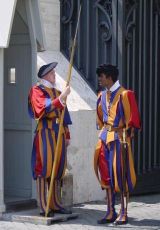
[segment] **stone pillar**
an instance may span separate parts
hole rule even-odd
[[[60,1],[58,0],[40,0],[40,8],[42,19],[44,25],[44,29],[46,41],[46,49],[52,51],[60,51]]]
[[[4,212],[5,211],[4,196],[4,157],[3,140],[4,133],[3,122],[4,122],[3,119],[3,87],[4,71],[3,73],[4,65],[4,56],[3,49],[0,49],[0,88],[1,86],[0,93],[0,213]]]

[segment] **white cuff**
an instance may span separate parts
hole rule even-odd
[[[62,101],[62,100],[59,96],[59,100],[62,106],[64,107],[66,105],[64,101]]]

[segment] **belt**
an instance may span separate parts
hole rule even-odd
[[[107,131],[111,132],[112,131],[122,131],[125,127],[126,126],[114,127],[113,126],[108,124],[104,124],[104,126],[107,130]]]
[[[60,119],[58,118],[47,118],[48,121],[51,121],[57,124],[59,124],[60,123]]]

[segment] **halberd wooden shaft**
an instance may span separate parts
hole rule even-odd
[[[57,164],[58,156],[60,149],[62,135],[63,129],[63,123],[64,119],[65,107],[62,111],[60,119],[59,128],[58,136],[57,141],[54,157],[54,159],[52,171],[50,184],[49,189],[47,201],[47,205],[45,213],[45,217],[47,217],[49,210],[50,203],[52,195],[53,189],[53,185],[56,175],[56,168]],[[72,47],[70,60],[68,73],[67,75],[66,86],[68,86],[70,84],[72,68],[73,66],[74,52],[75,54],[76,41],[78,30],[80,17],[81,11],[81,4],[79,10],[77,24],[74,38]]]

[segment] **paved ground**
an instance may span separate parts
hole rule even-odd
[[[151,230],[153,229],[160,230],[160,194],[156,195],[133,197],[130,201],[128,214],[129,216],[129,224],[122,227],[116,227],[111,224],[109,225],[105,225],[101,226],[97,225],[97,220],[105,215],[105,211],[106,207],[104,203],[100,202],[96,202],[87,204],[84,204],[74,207],[73,210],[80,213],[80,218],[66,222],[57,223],[49,226],[37,225],[26,223],[20,223],[5,221],[0,221],[0,230],[53,230],[51,229],[58,230],[90,230],[113,229],[136,230],[140,229]],[[116,209],[119,210],[119,205],[116,205]]]

